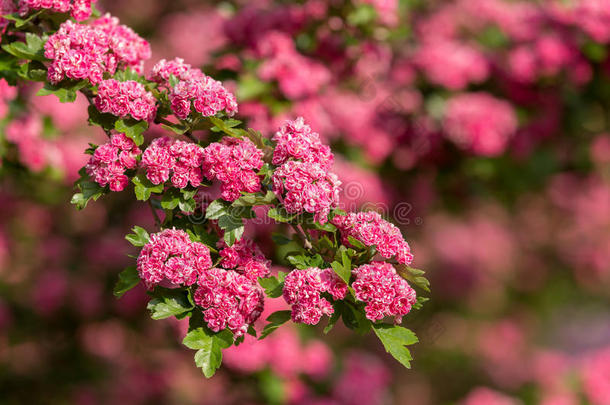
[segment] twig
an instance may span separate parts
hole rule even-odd
[[[152,200],[151,199],[147,199],[149,200],[147,201],[150,208],[154,217],[156,226],[159,228],[161,228],[161,221],[156,211],[156,210],[152,204]]]

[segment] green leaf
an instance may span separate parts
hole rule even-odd
[[[335,272],[344,282],[348,284],[351,274],[351,269],[348,267],[343,266],[342,264],[336,261],[335,261],[331,263],[331,266]]]
[[[227,214],[227,207],[222,200],[218,199],[209,204],[206,210],[206,219],[216,220],[223,216]]]
[[[259,278],[258,281],[260,286],[264,289],[267,296],[271,298],[277,298],[281,296],[283,291],[283,287],[284,285],[281,280],[273,276],[266,278]],[[285,273],[280,273],[283,274]]]
[[[71,204],[76,205],[77,209],[81,210],[85,208],[90,200],[98,200],[105,192],[105,188],[100,186],[96,183],[88,180],[85,178],[81,178],[76,184],[81,192],[74,194],[71,200]]]
[[[115,128],[117,132],[123,133],[129,138],[133,140],[139,147],[144,141],[143,133],[148,129],[148,123],[145,121],[138,121],[134,119],[128,118],[130,119],[118,119],[115,123]]]
[[[77,91],[87,86],[87,82],[83,81],[75,82],[68,82],[61,84],[57,85],[53,85],[47,82],[44,87],[38,91],[36,95],[39,96],[54,95],[58,98],[61,103],[71,103],[75,101],[77,96]]]
[[[403,278],[410,282],[414,284],[418,287],[430,293],[430,283],[428,279],[422,276],[426,273],[422,270],[413,268],[409,266],[403,264],[399,264],[395,266],[398,274]]]
[[[119,275],[119,279],[116,284],[113,290],[113,294],[118,298],[122,296],[128,291],[136,286],[140,281],[139,275],[135,266],[129,266],[122,271]]]
[[[41,63],[37,61],[33,61],[28,63],[23,64],[19,67],[18,74],[21,78],[25,80],[34,81],[45,82],[47,79],[47,70],[45,66]]]
[[[151,312],[151,317],[156,320],[163,319],[173,316],[175,316],[179,319],[183,317],[194,308],[194,305],[189,301],[188,294],[185,290],[179,289],[173,289],[159,288],[159,287],[151,294],[154,298],[148,303],[147,307]]]
[[[194,357],[196,365],[201,368],[206,378],[212,377],[220,366],[222,362],[222,350],[231,346],[233,342],[233,337],[230,331],[226,330],[217,333],[213,333],[206,328],[200,327],[188,332],[182,343],[189,348],[197,351]]]
[[[340,310],[342,319],[346,327],[355,331],[360,334],[364,334],[368,332],[371,327],[371,323],[366,316],[363,308],[359,307],[355,307],[354,304],[350,303],[346,301],[337,301],[335,304],[335,310]]]
[[[216,132],[223,132],[228,135],[232,137],[241,137],[246,131],[234,128],[235,126],[240,124],[241,122],[236,120],[230,119],[224,121],[223,119],[212,116],[208,117],[210,122],[214,125],[211,129],[211,131]]]
[[[278,208],[274,207],[270,209],[269,208],[268,214],[267,214],[269,218],[273,219],[278,222],[285,223],[286,223],[290,222],[296,218],[297,214],[290,214],[282,207]]]
[[[186,126],[182,124],[175,124],[171,125],[161,124],[161,126],[165,129],[169,130],[179,135],[182,135],[187,132],[189,128]]]
[[[42,62],[47,60],[44,55],[44,47],[45,39],[29,32],[26,35],[26,42],[24,43],[19,41],[2,45],[2,49],[3,49],[10,54],[20,59],[30,60],[34,60]]]
[[[329,319],[327,326],[324,328],[323,332],[324,334],[328,334],[333,328],[336,323],[340,317],[342,313],[338,310],[336,308],[332,315]]]
[[[301,270],[309,268],[310,266],[308,258],[304,255],[290,255],[286,257],[286,258],[290,264],[296,268]]]
[[[88,120],[91,125],[95,125],[99,126],[107,132],[115,128],[115,124],[118,118],[110,113],[101,113],[95,106],[91,105],[88,108],[89,118]]]
[[[178,203],[180,211],[187,213],[191,213],[195,211],[196,207],[196,201],[193,199],[185,200],[181,198],[180,198]]]
[[[288,238],[285,236],[281,234],[277,233],[273,233],[271,237],[274,243],[281,246],[281,245],[285,245],[292,242],[292,239]]]
[[[382,343],[386,351],[407,368],[410,368],[410,362],[412,358],[410,351],[405,347],[419,342],[413,331],[397,325],[379,324],[375,324],[373,327],[375,333]]]
[[[142,174],[139,174],[132,179],[132,183],[135,185],[135,189],[134,189],[136,197],[139,201],[145,201],[149,199],[152,193],[162,193],[164,188],[164,184],[155,185]]]
[[[271,191],[269,189],[265,195],[259,193],[255,194],[247,194],[234,201],[232,204],[233,207],[246,207],[266,205],[270,205],[277,201],[276,195]]]
[[[430,300],[429,298],[425,297],[418,296],[416,299],[415,305],[414,303],[412,307],[412,308],[416,310],[418,310],[422,308],[424,303]]]
[[[143,246],[149,242],[150,238],[148,232],[143,228],[138,226],[134,226],[132,230],[134,232],[125,236],[125,239],[130,242],[134,246],[139,247]]]
[[[164,209],[171,209],[169,210],[175,209],[178,205],[180,201],[180,197],[176,193],[175,189],[171,189],[169,190],[163,194],[161,201],[161,207]]]
[[[259,339],[260,340],[265,338],[286,322],[291,319],[291,310],[283,310],[281,311],[277,311],[271,314],[266,320],[269,322],[264,328]]]
[[[362,243],[362,242],[355,238],[351,236],[348,236],[348,239],[349,243],[357,249],[364,250],[368,248]]]

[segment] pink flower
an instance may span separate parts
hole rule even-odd
[[[285,301],[292,306],[292,320],[297,323],[303,323],[314,325],[318,323],[323,315],[333,315],[334,309],[329,301],[321,297],[321,293],[327,292],[336,300],[343,299],[347,292],[347,285],[336,275],[332,269],[326,269],[310,268],[303,270],[294,270],[287,275],[284,282],[283,296]]]
[[[98,86],[98,94],[94,100],[95,105],[98,110],[103,113],[109,113],[124,119],[128,115],[137,120],[141,120],[152,121],[156,114],[156,101],[153,95],[145,89],[143,85],[135,81],[130,81],[120,82],[113,79],[101,81]]]
[[[212,180],[219,180],[222,184],[222,188],[221,197],[228,201],[233,201],[239,198],[242,192],[255,193],[261,189],[260,180],[256,173],[262,168],[263,164],[262,158],[264,153],[259,149],[247,138],[236,139],[236,138],[224,137],[221,143],[212,143],[204,149],[203,166],[203,171],[207,179]]]
[[[242,238],[234,243],[231,247],[227,246],[224,240],[218,241],[218,248],[221,249],[219,253],[222,260],[220,263],[223,268],[236,270],[240,272],[250,280],[256,282],[259,277],[264,278],[270,276],[270,269],[271,261],[266,259],[259,247],[250,239]]]
[[[189,73],[186,75],[187,79],[179,81],[170,91],[168,95],[172,111],[179,119],[185,119],[190,115],[192,107],[198,113],[205,117],[216,115],[219,112],[223,111],[229,116],[233,116],[237,111],[237,103],[234,95],[224,88],[221,82],[215,80],[210,77],[191,69]]]
[[[92,11],[91,8],[91,3],[98,1],[96,0],[55,0],[51,1],[39,0],[19,0],[20,12],[23,15],[27,14],[32,9],[36,10],[43,9],[48,9],[55,12],[64,13],[70,13],[73,18],[78,21],[83,21],[90,17]]]
[[[518,123],[516,115],[512,107],[508,102],[495,98],[487,93],[480,92],[478,93],[465,93],[454,96],[447,103],[443,126],[448,138],[455,142],[459,147],[469,150],[478,155],[493,156],[502,153],[517,130]]]
[[[126,170],[135,168],[137,163],[137,158],[141,153],[140,149],[136,146],[134,142],[123,134],[117,134],[112,136],[110,142],[98,146],[86,166],[87,172],[92,179],[102,187],[108,185],[111,191],[121,191],[129,184],[129,178],[124,174]]]
[[[189,183],[194,187],[198,187],[201,183],[203,179],[203,174],[201,168],[203,161],[203,149],[199,146],[195,144],[182,141],[174,141],[167,137],[163,137],[154,139],[142,155],[142,165],[146,170],[146,177],[154,184],[160,184],[165,182],[171,178],[172,185],[177,188],[183,188],[187,187]]]
[[[226,328],[230,329],[236,337],[243,336],[251,325],[259,318],[264,308],[264,294],[262,288],[255,282],[235,271],[213,268],[199,274],[198,287],[194,295],[195,303],[203,308],[204,319],[211,330],[217,332]]]
[[[330,209],[336,207],[339,202],[340,182],[335,174],[321,167],[318,163],[304,162],[289,160],[274,171],[273,178],[273,191],[277,196],[282,198],[285,209],[288,213],[295,214],[306,212],[314,214],[314,219],[323,225],[327,222]]]
[[[395,322],[400,323],[403,316],[409,313],[413,305],[416,301],[416,292],[409,286],[408,282],[398,275],[391,264],[384,262],[373,262],[370,264],[363,265],[354,269],[352,273],[356,276],[356,280],[352,285],[356,299],[366,303],[365,311],[367,318],[373,321],[377,321],[389,316],[395,317]]]
[[[375,246],[380,255],[387,259],[395,257],[400,264],[410,265],[413,259],[409,244],[405,241],[399,229],[394,225],[383,219],[379,213],[372,211],[365,211],[367,212],[352,213],[345,215],[338,215],[333,218],[332,223],[337,226],[341,232],[343,244],[350,246],[349,238],[350,236],[358,240],[367,246]]]
[[[204,244],[197,242],[191,242],[187,233],[181,230],[171,229],[166,229],[158,233],[151,235],[150,240],[142,249],[137,260],[137,267],[140,277],[145,283],[150,288],[164,280],[167,280],[176,285],[184,285],[189,286],[197,282],[198,277],[213,266],[209,250]]]
[[[334,157],[329,147],[321,142],[319,134],[312,131],[309,125],[305,124],[303,117],[299,117],[294,121],[287,120],[273,138],[276,143],[273,155],[272,163],[275,165],[281,165],[290,158],[307,162],[317,163],[323,168],[328,169],[332,168]]]

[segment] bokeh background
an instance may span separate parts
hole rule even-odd
[[[154,228],[147,209],[117,192],[79,212],[68,204],[77,170],[86,162],[86,145],[104,137],[86,124],[86,100],[60,105],[53,96],[34,97],[35,87],[12,88],[0,82],[0,147],[5,155],[0,182],[0,404],[316,404],[609,405],[610,401],[610,0],[318,0],[304,1],[98,0],[98,7],[118,17],[152,42],[153,59],[181,57],[221,81],[237,95],[241,119],[270,137],[284,119],[302,116],[332,146],[337,156],[335,170],[344,182],[343,201],[346,209],[376,209],[397,223],[412,246],[416,267],[425,269],[432,282],[432,301],[403,321],[419,335],[412,371],[403,369],[388,356],[373,336],[358,337],[338,327],[325,337],[321,331],[285,326],[267,340],[228,350],[220,373],[208,381],[194,365],[191,352],[179,344],[187,326],[175,320],[150,321],[144,288],[136,288],[117,301],[111,294],[118,272],[133,261],[129,244],[122,238],[132,224]],[[263,231],[252,236],[278,264],[282,260]],[[283,305],[269,301],[267,313]]]

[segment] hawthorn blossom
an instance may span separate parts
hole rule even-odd
[[[399,229],[391,223],[383,219],[379,213],[372,211],[352,213],[344,215],[338,215],[333,218],[332,222],[341,232],[342,240],[345,245],[351,245],[349,241],[350,236],[358,240],[367,246],[375,246],[380,255],[387,259],[395,257],[400,264],[410,265],[413,259],[409,244],[405,241]]]
[[[187,233],[181,230],[171,229],[166,229],[150,236],[150,240],[142,249],[137,260],[137,269],[139,275],[149,289],[165,280],[177,285],[189,286],[195,284],[198,278],[206,271],[212,267],[212,261],[208,247],[201,243],[191,241]]]
[[[112,136],[108,143],[98,146],[93,155],[86,166],[87,173],[91,176],[94,181],[103,187],[108,185],[111,191],[121,191],[126,187],[129,182],[129,178],[125,174],[126,171],[137,167],[137,157],[141,154],[140,150],[132,140],[121,133]]]
[[[229,247],[223,240],[218,241],[219,254],[222,259],[220,265],[226,269],[234,269],[240,272],[250,280],[256,282],[259,277],[264,278],[270,276],[270,269],[271,261],[266,258],[258,246],[251,239],[242,238]]]
[[[303,323],[314,325],[318,323],[323,315],[333,315],[334,309],[329,301],[321,296],[321,294],[327,292],[336,300],[345,298],[347,291],[347,286],[335,273],[332,269],[320,269],[316,267],[303,270],[294,270],[287,275],[284,281],[283,296],[285,301],[292,306],[292,320],[297,323]]]
[[[117,68],[131,68],[138,72],[142,70],[143,60],[150,58],[150,47],[148,42],[138,36],[129,28],[119,24],[119,20],[107,14],[105,16],[95,21],[90,25],[81,25],[68,20],[62,23],[58,31],[51,35],[44,47],[46,57],[52,61],[48,69],[48,80],[54,85],[65,79],[80,80],[87,80],[94,84],[102,82],[104,73],[112,75],[116,72]]]
[[[94,103],[97,109],[103,113],[110,113],[118,117],[123,118],[129,115],[137,120],[141,120],[152,121],[156,114],[156,101],[152,93],[148,92],[142,84],[132,80],[123,82],[112,79],[101,81],[98,87],[98,95],[94,98]]]
[[[464,149],[470,150],[475,154],[487,156],[494,156],[503,152],[516,131],[518,126],[517,118],[514,110],[508,102],[498,99],[485,92],[459,94],[453,97],[447,103],[443,126],[448,138]]]
[[[316,163],[326,170],[332,168],[334,157],[329,146],[325,145],[321,142],[319,134],[313,131],[310,126],[305,123],[303,117],[298,117],[295,121],[286,120],[278,132],[274,135],[273,139],[276,143],[273,155],[272,162],[275,165],[281,165],[291,158],[302,161]]]
[[[219,180],[222,184],[221,193],[221,197],[228,201],[233,201],[239,198],[242,192],[255,193],[261,189],[260,180],[257,173],[263,166],[263,152],[254,145],[249,139],[245,138],[238,139],[229,137],[225,137],[221,142],[216,142],[209,145],[203,150],[203,171],[207,179],[212,180]]]
[[[367,304],[365,308],[366,317],[373,321],[380,320],[388,316],[394,316],[396,323],[400,323],[403,316],[409,313],[413,305],[416,301],[416,292],[410,286],[406,280],[399,276],[393,266],[386,262],[373,262],[353,269],[353,273],[356,278],[352,285],[357,300],[365,302]]]
[[[212,268],[199,275],[198,287],[194,295],[194,300],[196,304],[203,308],[203,316],[209,328],[215,332],[228,328],[237,337],[243,336],[251,325],[259,318],[264,308],[264,294],[262,288],[254,281],[236,271]]]
[[[170,60],[162,59],[154,65],[147,77],[148,80],[153,81],[161,85],[168,86],[171,75],[175,76],[180,81],[187,81],[198,77],[202,77],[203,73],[197,69],[193,69],[190,64],[185,63],[182,58],[177,58]]]
[[[340,182],[335,174],[321,167],[318,163],[294,161],[290,160],[276,169],[272,177],[274,194],[283,199],[284,207],[289,214],[297,214],[305,212],[314,214],[314,219],[322,224],[326,223],[331,209],[337,206],[339,202]]]
[[[161,137],[153,140],[142,156],[142,165],[146,170],[146,177],[154,184],[160,184],[164,183],[171,178],[172,185],[177,188],[183,188],[187,187],[189,183],[194,187],[198,187],[201,183],[203,179],[203,174],[201,167],[203,160],[203,149],[196,144],[182,141],[175,141],[167,137]]]
[[[237,111],[237,103],[234,95],[227,90],[221,83],[201,73],[201,75],[195,74],[191,74],[189,79],[179,81],[170,91],[169,98],[172,112],[180,119],[185,119],[191,114],[193,107],[195,112],[199,113],[205,117],[213,116],[222,111],[223,111],[229,116],[233,116]]]
[[[69,13],[76,21],[83,21],[90,17],[92,10],[92,4],[98,0],[19,0],[20,12],[23,15],[27,14],[31,10],[47,9],[55,12],[64,13]]]

